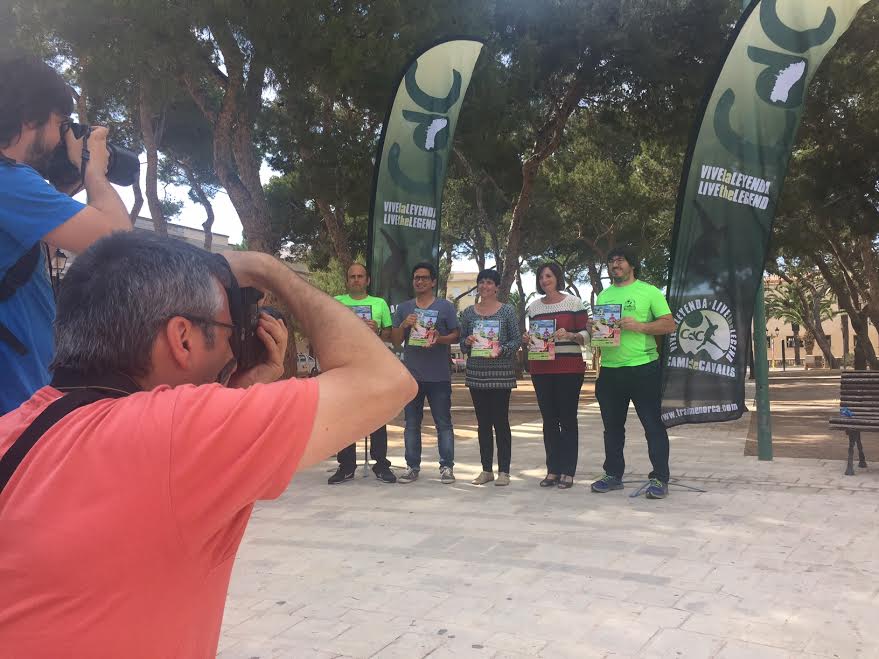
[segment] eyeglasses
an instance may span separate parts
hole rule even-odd
[[[413,276],[413,281],[432,281],[434,277],[430,276],[421,276],[415,275],[417,276]]]
[[[613,257],[615,258],[608,259],[607,263],[610,265],[627,262],[627,259],[624,257]]]
[[[226,323],[203,317],[189,314],[172,314],[168,319],[175,317],[182,317],[194,323],[199,324],[223,327],[235,331],[236,327],[232,324]]]

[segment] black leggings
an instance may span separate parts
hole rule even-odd
[[[493,472],[494,442],[497,441],[498,461],[498,471],[509,474],[511,458],[511,431],[509,421],[509,405],[511,389],[486,389],[470,388],[470,392],[473,402],[478,424],[478,433],[480,453],[483,471]]]

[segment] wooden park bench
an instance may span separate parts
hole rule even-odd
[[[840,385],[840,416],[830,419],[830,427],[847,432],[849,442],[847,467],[844,475],[854,475],[853,462],[854,447],[857,445],[859,456],[859,467],[863,468],[867,466],[860,436],[862,432],[879,432],[879,371],[854,371],[842,373]],[[844,413],[847,409],[849,414]]]

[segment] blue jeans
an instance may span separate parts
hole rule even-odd
[[[405,457],[407,466],[415,470],[420,470],[422,448],[421,433],[424,401],[426,396],[436,426],[440,467],[454,467],[454,435],[451,416],[451,384],[448,380],[441,382],[418,382],[418,394],[404,407],[405,421],[404,437],[405,447]]]

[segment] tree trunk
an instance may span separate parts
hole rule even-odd
[[[593,295],[596,296],[603,291],[603,283],[600,276],[600,266],[598,266],[594,263],[587,263],[587,270],[591,286],[593,291]]]
[[[830,344],[819,324],[818,331],[815,335],[815,340],[823,354],[828,367],[833,369],[838,368],[838,360],[833,356]]]
[[[846,314],[840,314],[840,321],[842,334],[843,348],[842,352],[843,354],[843,368],[845,367],[845,363],[850,351],[850,341],[848,315]]]
[[[139,109],[141,130],[147,155],[147,165],[145,183],[146,187],[145,194],[155,232],[167,237],[167,225],[158,195],[158,143],[161,138],[156,129],[154,112],[150,103],[148,94],[142,85],[140,92],[140,100]]]
[[[258,52],[252,52],[248,63],[228,23],[224,21],[216,21],[209,26],[222,55],[226,73],[216,72],[211,62],[204,62],[204,70],[185,69],[179,73],[181,80],[191,97],[213,128],[213,144],[214,168],[218,178],[228,194],[242,224],[244,236],[250,249],[272,254],[276,252],[267,203],[259,176],[260,162],[255,150],[252,131],[262,100],[261,96],[267,67]],[[212,72],[214,79],[220,78],[223,91],[219,112],[214,112],[212,102],[201,86],[201,73]],[[245,79],[245,64],[249,65]]]
[[[833,356],[831,346],[824,333],[821,318],[821,304],[827,289],[820,291],[812,285],[812,303],[811,307],[812,315],[813,331],[816,341],[824,356],[828,367],[833,369],[838,368],[838,360]]]
[[[129,216],[133,227],[137,219],[142,208],[144,200],[140,184],[139,178],[135,180],[133,186],[134,202],[129,214]]]
[[[833,292],[836,294],[839,306],[847,312],[855,335],[856,348],[860,345],[864,360],[871,364],[871,368],[879,369],[879,362],[869,336],[869,325],[867,317],[856,303],[855,292],[844,282],[837,278],[828,264],[821,257],[814,257],[812,260]]]
[[[448,280],[451,272],[452,264],[452,248],[449,247],[441,252],[439,262],[437,289],[437,297],[443,299],[447,299],[447,292]],[[457,309],[457,297],[454,303]]]
[[[517,268],[516,277],[516,281],[517,289],[519,294],[517,306],[517,312],[519,335],[524,334],[526,329],[525,324],[526,299],[521,276],[521,266]],[[516,378],[521,380],[524,376],[525,361],[527,356],[524,350],[521,349],[516,352],[517,357],[515,361],[516,367]]]
[[[329,234],[334,253],[338,261],[342,264],[343,268],[347,270],[353,261],[353,255],[351,254],[350,245],[343,221],[343,214],[338,208],[334,209],[327,200],[320,198],[315,198],[315,202]]]
[[[212,250],[212,228],[215,217],[212,205],[208,197],[189,163],[182,160],[177,160],[178,165],[182,168],[192,189],[206,213],[206,219],[202,226],[205,234],[204,241],[204,249],[208,251]]]
[[[792,332],[794,336],[794,347],[795,365],[801,365],[800,346],[800,327],[798,323],[792,322],[791,324]]]
[[[531,153],[524,161],[522,167],[522,181],[519,194],[514,206],[503,257],[504,268],[499,289],[499,299],[506,301],[515,277],[514,266],[519,263],[522,249],[522,226],[530,205],[535,183],[541,164],[558,148],[568,119],[578,105],[587,86],[588,78],[600,57],[598,53],[591,53],[588,61],[582,63],[563,96],[556,102],[546,121],[538,130]]]

